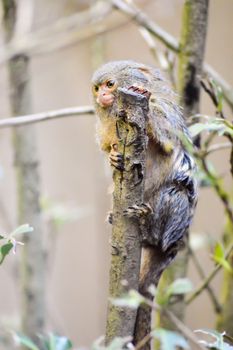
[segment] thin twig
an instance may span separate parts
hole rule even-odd
[[[171,51],[163,52],[157,48],[157,46],[154,37],[146,28],[141,26],[140,28],[139,26],[139,31],[143,38],[147,44],[150,50],[152,55],[159,64],[162,70],[166,71],[169,75],[173,88],[176,89],[176,86],[174,74],[174,61],[171,60],[169,54],[167,53],[171,53]]]
[[[208,176],[210,178],[213,180],[213,186],[218,195],[222,202],[224,206],[229,219],[233,225],[233,212],[230,203],[230,201],[228,193],[223,189],[218,180],[212,173],[211,171],[210,171],[205,158],[203,158],[205,157],[201,158],[202,165],[205,172]]]
[[[173,51],[177,53],[179,52],[179,44],[177,40],[163,29],[151,20],[148,17],[148,16],[135,6],[130,5],[129,3],[123,0],[112,0],[112,4],[118,9],[124,13],[128,16],[138,24],[145,28],[158,39],[167,47]]]
[[[13,118],[0,119],[0,128],[4,128],[11,127],[21,126],[34,123],[39,122],[57,119],[59,118],[71,116],[90,115],[94,114],[94,110],[92,106],[81,106],[79,107],[72,107],[56,110],[33,114],[23,116],[11,117]]]
[[[213,153],[213,152],[221,150],[226,149],[232,148],[232,144],[228,142],[229,143],[225,142],[227,143],[217,144],[212,145],[207,149],[205,154],[208,155],[211,153]]]
[[[233,90],[232,86],[219,75],[219,73],[214,70],[209,64],[205,63],[204,66],[204,71],[207,75],[208,76],[212,77],[215,82],[221,87],[225,101],[228,103],[232,110],[233,108]]]
[[[206,348],[201,345],[193,332],[182,322],[172,313],[168,310],[166,310],[166,309],[162,311],[164,314],[177,328],[184,336],[198,348],[202,350],[206,350]]]
[[[179,43],[178,40],[168,33],[154,22],[148,18],[148,16],[135,6],[131,6],[127,1],[127,3],[123,0],[112,0],[113,5],[122,12],[124,13],[136,22],[136,23],[145,28],[159,40],[168,48],[176,53],[180,51]],[[204,64],[203,68],[203,72],[207,75],[212,77],[221,88],[222,90],[223,96],[225,100],[230,106],[233,110],[233,89],[230,84],[223,79],[210,65]]]
[[[134,350],[138,350],[143,349],[143,348],[152,338],[152,337],[150,333],[148,334],[139,342],[138,343],[135,347]]]
[[[218,98],[214,90],[214,88],[213,84],[208,77],[207,82],[208,82],[208,86],[202,78],[200,82],[201,84],[201,85],[204,90],[209,96],[217,110],[216,109],[216,114],[222,118],[223,119],[225,119],[225,117],[222,110],[219,111],[218,108],[219,103]]]
[[[58,21],[48,28],[42,29],[34,33],[28,34],[24,37],[12,40],[9,44],[0,49],[0,63],[5,61],[18,54],[25,53],[29,53],[27,54],[46,52],[66,46],[69,44],[76,43],[79,41],[87,39],[95,35],[104,33],[110,30],[113,30],[127,23],[115,23],[111,20],[104,23],[106,18],[111,14],[111,7],[102,8],[100,7],[94,11],[93,9],[86,12],[79,13]],[[175,38],[155,23],[148,19],[146,15],[135,7],[133,7],[121,0],[112,0],[113,5],[148,30],[167,47],[175,53],[179,53],[179,43]],[[212,77],[221,88],[223,93],[223,97],[233,110],[233,90],[230,84],[226,81],[208,64],[204,64],[203,70],[207,75]],[[93,12],[96,16],[93,18]],[[139,12],[141,16],[137,16]]]
[[[148,30],[143,27],[139,27],[139,31],[143,38],[147,44],[152,54],[155,59],[159,64],[163,70],[167,71],[169,67],[167,60],[162,52],[158,50],[156,43],[153,36],[151,34]]]
[[[220,313],[222,309],[221,306],[216,297],[213,290],[209,284],[208,286],[207,284],[206,289],[209,294],[209,296],[214,306],[216,313]],[[197,270],[200,276],[203,280],[206,279],[206,276],[202,267],[200,264],[194,251],[189,247],[189,250],[194,263]]]
[[[164,308],[162,308],[157,304],[153,302],[152,302],[148,299],[146,299],[144,303],[151,307],[151,309],[157,312],[163,313],[176,327],[181,333],[186,338],[191,342],[198,348],[202,350],[206,350],[205,349],[198,341],[198,340],[193,332],[181,321],[170,311]],[[146,336],[145,343],[149,341],[149,336]],[[136,348],[137,350],[139,349],[137,348]]]
[[[213,270],[211,272],[206,278],[200,286],[186,299],[186,303],[187,305],[191,303],[194,299],[202,293],[202,291],[206,289],[209,284],[216,275],[217,273],[222,267],[220,264],[217,264]],[[230,255],[233,250],[233,243],[228,249],[226,254],[225,255],[225,259],[227,259]]]
[[[112,11],[112,7],[111,3],[104,1],[97,1],[87,10],[82,11],[60,19],[49,25],[30,33],[25,34],[24,36],[17,36],[17,32],[13,37],[9,43],[0,48],[0,64],[16,55],[23,53],[31,54],[32,53],[40,53],[44,50],[47,52],[59,48],[86,38],[90,36],[98,34],[98,32],[104,30],[99,28],[98,24],[101,22],[101,25]],[[105,29],[106,31],[109,26],[106,26]]]

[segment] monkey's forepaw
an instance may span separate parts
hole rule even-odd
[[[109,159],[110,165],[121,171],[124,170],[124,166],[123,155],[117,151],[116,145],[113,145],[109,155]]]
[[[148,90],[142,87],[136,86],[137,85],[133,85],[129,87],[128,90],[130,90],[134,92],[145,96],[149,98],[151,94]]]
[[[143,203],[139,205],[135,205],[128,207],[125,211],[124,209],[123,214],[124,216],[133,217],[139,218],[147,216],[152,214],[153,213],[153,209],[151,207],[148,203]]]

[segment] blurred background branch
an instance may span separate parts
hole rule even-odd
[[[0,128],[5,128],[10,127],[21,126],[34,123],[45,121],[47,121],[70,116],[89,115],[93,115],[94,113],[94,108],[91,106],[81,106],[79,107],[73,107],[56,110],[33,114],[22,116],[13,117],[4,119],[0,119]]]

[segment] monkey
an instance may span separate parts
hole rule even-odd
[[[101,149],[109,154],[109,163],[119,171],[123,171],[124,167],[122,154],[118,152],[117,145],[118,141],[115,116],[117,112],[117,88],[125,88],[139,94],[145,95],[149,93],[149,105],[148,120],[146,126],[146,132],[148,139],[146,154],[146,161],[144,203],[130,207],[125,211],[127,215],[140,218],[141,240],[143,248],[143,261],[141,266],[139,292],[145,296],[151,298],[147,288],[152,284],[157,285],[162,273],[175,257],[180,248],[184,245],[185,238],[192,220],[197,201],[197,182],[195,178],[196,165],[192,157],[184,147],[181,135],[191,142],[188,130],[181,109],[176,102],[176,95],[158,69],[141,63],[126,60],[106,63],[95,72],[92,79],[92,90],[95,110],[98,117],[97,122],[97,136]],[[135,344],[150,332],[151,315],[149,310],[139,307],[135,328],[134,340]],[[150,349],[149,344],[142,349]]]

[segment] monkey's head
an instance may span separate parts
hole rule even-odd
[[[97,109],[102,108],[106,110],[111,109],[114,103],[115,99],[117,95],[117,88],[128,88],[133,85],[137,85],[144,88],[149,89],[153,86],[155,82],[161,80],[161,77],[159,71],[151,67],[146,66],[143,64],[132,61],[114,61],[106,64],[99,68],[94,74],[92,80],[92,89],[94,100],[95,105]]]

